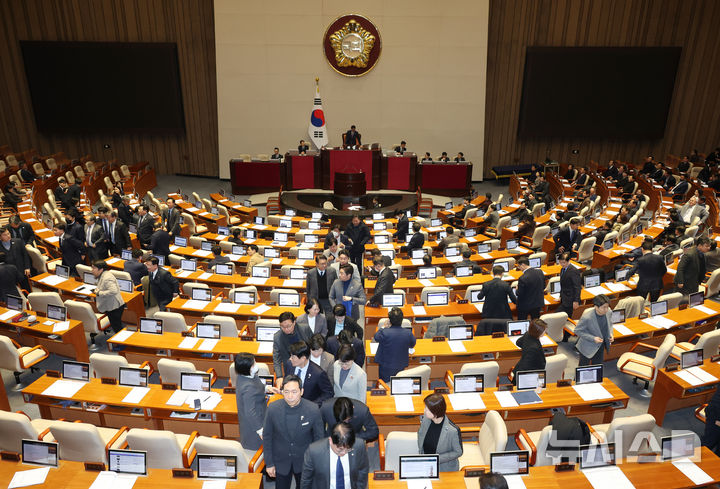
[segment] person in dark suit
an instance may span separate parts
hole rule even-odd
[[[576,251],[582,239],[581,231],[579,231],[580,219],[576,217],[571,219],[569,225],[563,230],[557,233],[554,239],[555,241],[555,253],[573,252]]]
[[[17,238],[22,240],[26,245],[28,244],[34,247],[35,239],[35,234],[30,224],[22,221],[19,215],[15,214],[10,217],[9,221],[12,238]]]
[[[646,298],[649,293],[650,301],[653,302],[657,300],[663,287],[663,278],[667,270],[665,260],[660,256],[652,252],[653,246],[652,241],[644,241],[642,245],[642,256],[637,260],[636,269],[639,277],[636,288],[636,294],[641,297]]]
[[[21,239],[11,237],[9,226],[0,227],[0,253],[4,255],[4,263],[15,266],[20,276],[19,282],[22,288],[29,291],[31,290],[28,278],[31,274],[31,260],[24,243]]]
[[[351,125],[350,129],[345,133],[343,139],[345,147],[361,146],[361,135],[356,130],[356,125]]]
[[[363,340],[354,335],[354,332],[349,329],[341,329],[337,335],[328,337],[326,344],[326,351],[336,358],[342,345],[350,345],[353,349],[355,353],[354,362],[361,367],[363,368],[366,354]]]
[[[106,240],[105,244],[107,249],[110,249],[109,242],[109,228],[108,215],[109,211],[108,207],[104,206],[97,207],[96,224],[100,225],[105,233]]]
[[[150,280],[149,285],[161,311],[165,311],[167,306],[175,297],[179,295],[179,283],[177,279],[171,275],[168,271],[163,268],[159,267],[159,261],[157,257],[153,256],[145,257],[145,266],[147,267]]]
[[[350,311],[350,316],[355,320],[359,319],[359,310],[366,302],[366,296],[360,280],[353,280],[353,268],[351,264],[340,265],[338,277],[331,286],[329,297],[330,303],[333,307],[338,304],[343,304],[346,309]]]
[[[509,284],[501,279],[504,272],[503,266],[495,265],[492,269],[493,279],[484,283],[478,297],[484,299],[483,310],[482,314],[483,318],[504,319],[512,319],[511,311],[507,299],[509,298],[513,303],[517,303],[517,299]]]
[[[128,260],[124,262],[123,270],[129,273],[135,286],[140,285],[142,277],[149,275],[148,268],[144,265],[143,256],[143,251],[139,249],[132,249],[132,260]]]
[[[237,376],[233,381],[236,388],[236,401],[240,436],[239,440],[244,449],[256,451],[263,445],[261,436],[267,407],[267,402],[265,392],[265,384],[257,375],[257,368],[253,354],[241,352],[235,354],[234,365]]]
[[[369,230],[365,223],[361,221],[359,215],[353,215],[351,221],[346,228],[345,234],[349,239],[350,244],[348,252],[349,251],[351,260],[357,267],[359,271],[363,269],[363,258],[365,251],[365,246],[371,239],[371,235]]]
[[[132,210],[130,206],[130,196],[123,196],[120,203],[117,207],[118,218],[128,227],[133,223],[133,214]]]
[[[333,428],[337,423],[344,422],[352,426],[356,434],[356,436],[366,441],[371,441],[377,439],[379,434],[379,430],[375,420],[367,405],[360,401],[346,397],[334,397],[323,402],[320,408],[322,417],[326,430],[326,436],[329,436]]]
[[[437,161],[442,162],[449,162],[450,160],[447,154],[448,153],[444,151],[440,154],[442,155],[437,159]]]
[[[62,257],[62,265],[68,266],[70,269],[70,273],[77,276],[76,265],[84,262],[85,254],[85,249],[82,241],[72,236],[66,232],[66,223],[59,223],[53,226],[53,234],[59,238],[58,244]]]
[[[579,170],[579,174],[575,182],[576,186],[583,186],[587,185],[590,181],[589,175],[586,172],[585,168],[581,167]]]
[[[528,257],[524,256],[517,259],[517,266],[523,273],[518,280],[517,294],[517,304],[518,320],[526,319],[528,315],[533,319],[540,318],[540,312],[544,306],[544,295],[545,281],[544,274],[539,268],[530,268]]]
[[[176,206],[174,198],[169,198],[166,200],[167,210],[163,212],[162,219],[162,223],[163,227],[173,239],[176,236],[180,235],[181,230],[180,219],[180,211]]]
[[[697,291],[704,278],[706,271],[706,264],[704,254],[708,252],[711,246],[709,238],[703,236],[695,239],[695,247],[690,249],[684,253],[678,265],[674,281],[680,292],[686,295]]]
[[[280,155],[279,149],[278,147],[274,147],[273,152],[270,157],[271,160],[282,160],[283,157],[281,153]]]
[[[683,174],[680,182],[671,189],[670,192],[672,196],[681,195],[685,195],[688,191],[690,187],[690,183],[689,180],[690,178],[688,174]]]
[[[316,267],[307,273],[306,282],[306,295],[307,299],[317,299],[320,304],[322,312],[328,314],[332,308],[329,299],[329,292],[337,276],[336,272],[332,267],[328,267],[328,258],[322,255],[317,255],[315,259],[316,263]]]
[[[273,338],[273,365],[277,378],[276,384],[279,388],[282,377],[283,367],[290,358],[290,345],[297,342],[302,341],[309,342],[313,334],[308,326],[296,324],[296,319],[293,313],[289,311],[285,311],[279,315],[278,320],[280,324],[280,330],[276,332]]]
[[[118,208],[121,204],[123,200],[122,189],[122,182],[117,182],[113,187],[110,197],[111,204],[113,208]]]
[[[558,310],[567,313],[569,318],[572,317],[573,312],[579,305],[582,286],[581,281],[580,272],[570,262],[570,255],[567,251],[559,256],[558,263],[561,267],[560,278],[560,306]]]
[[[105,233],[101,225],[97,224],[97,219],[95,215],[89,214],[86,220],[87,223],[85,229],[85,244],[88,250],[88,254],[91,261],[102,260],[107,257],[106,238]]]
[[[327,234],[324,239],[324,250],[327,250],[331,245],[334,238],[338,245],[341,244],[347,247],[352,246],[349,237],[345,234],[341,233],[339,224],[335,223]]]
[[[409,348],[415,347],[416,341],[411,329],[402,328],[402,323],[404,316],[401,308],[393,307],[388,314],[390,326],[385,328],[380,329],[374,334],[374,339],[378,344],[375,360],[379,367],[379,376],[383,381],[388,382],[391,377],[407,367],[409,363]]]
[[[368,477],[369,465],[365,442],[362,438],[356,436],[352,427],[348,424],[343,422],[336,425],[333,429],[329,438],[316,441],[310,445],[305,453],[301,481],[299,489],[326,489],[332,487],[336,489],[366,489],[368,485]]]
[[[396,214],[397,222],[396,231],[394,235],[395,239],[399,242],[404,242],[407,235],[409,231],[409,220],[405,212],[398,212],[397,216]]]
[[[154,230],[151,238],[149,247],[153,254],[157,256],[164,256],[167,263],[170,252],[169,248],[171,240],[170,234],[162,227],[161,223],[156,222],[152,224]]]
[[[123,249],[131,249],[131,239],[126,225],[122,221],[118,219],[118,215],[116,211],[111,211],[108,215],[107,219],[108,221],[108,246],[112,255],[119,255]]]
[[[300,486],[304,455],[310,444],[324,436],[324,432],[322,420],[318,406],[310,401],[302,398],[303,388],[301,379],[295,375],[289,375],[281,379],[283,400],[270,403],[265,418],[263,429],[263,435],[264,455],[267,475],[276,479],[275,484],[276,489],[291,489],[291,479],[295,479],[296,487]]]
[[[20,174],[21,179],[25,182],[29,183],[33,182],[36,178],[35,174],[29,169],[26,162],[22,160],[18,162]]]
[[[347,315],[347,308],[341,303],[334,305],[332,312],[327,317],[328,338],[339,334],[343,330],[347,330],[352,333],[352,335],[362,340],[364,332],[362,328],[355,319]]]
[[[326,372],[319,366],[315,363],[309,360],[310,354],[310,348],[305,341],[300,341],[290,345],[289,353],[290,353],[289,359],[284,366],[284,371],[286,375],[294,373],[303,380],[303,392],[302,397],[319,405],[324,401],[334,396],[334,390]]]
[[[534,192],[539,201],[545,201],[547,196],[548,196],[550,191],[549,184],[542,175],[539,175],[536,180],[534,188]]]
[[[378,306],[382,303],[382,299],[385,294],[393,293],[393,286],[395,282],[395,277],[391,270],[387,267],[383,257],[376,257],[373,261],[373,265],[378,275],[378,277],[375,284],[373,296],[368,301],[369,304]]]
[[[397,153],[404,154],[407,150],[406,145],[406,141],[402,140],[404,141],[401,141],[400,145],[395,147],[394,150]]]
[[[308,150],[309,150],[309,146],[305,141],[301,139],[298,146],[298,153],[301,155],[305,155]]]
[[[80,195],[79,188],[71,188],[68,184],[65,178],[61,177],[58,180],[58,186],[54,191],[56,201],[66,210],[75,208],[80,199]]]
[[[149,248],[153,232],[153,225],[155,220],[149,212],[149,207],[142,203],[138,208],[136,225],[137,229],[137,236],[142,248]]]
[[[3,197],[3,201],[6,207],[10,207],[16,211],[18,210],[17,205],[22,202],[23,198],[15,192],[15,182],[9,181],[5,187],[5,189]]]
[[[720,389],[717,389],[713,395],[705,409],[705,416],[706,418],[704,432],[702,438],[702,446],[706,446],[716,454],[720,453]]]
[[[471,259],[473,252],[469,249],[462,252],[463,260],[454,264],[453,266],[453,270],[455,273],[457,269],[463,267],[470,267],[474,274],[479,273],[483,273],[483,268],[477,263],[472,261]]]
[[[424,244],[425,240],[425,235],[421,231],[421,227],[419,223],[416,222],[412,224],[413,234],[409,242],[406,246],[401,247],[401,251],[410,254],[413,250],[422,248]]]
[[[65,218],[67,226],[66,229],[66,233],[81,241],[81,242],[85,242],[85,238],[84,227],[79,220],[79,214],[76,209],[72,208],[65,212]]]
[[[464,154],[463,152],[458,152],[455,158],[454,157],[454,162],[463,162],[465,161]]]
[[[518,339],[516,345],[521,348],[521,356],[514,368],[513,372],[516,373],[521,371],[534,370],[544,370],[546,365],[546,360],[540,338],[546,331],[547,325],[542,319],[533,319],[528,329],[524,335]],[[513,375],[513,383],[516,381]]]
[[[218,264],[225,264],[231,262],[230,258],[222,255],[222,249],[219,244],[214,244],[211,248],[213,255],[213,259],[209,260],[206,266],[206,270],[212,270],[213,267]]]
[[[18,295],[17,286],[23,277],[19,272],[16,266],[5,263],[5,255],[0,253],[0,303],[7,303],[7,294]]]

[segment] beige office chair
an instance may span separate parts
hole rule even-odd
[[[58,421],[50,427],[50,432],[59,445],[58,454],[60,459],[81,462],[94,462],[107,464],[107,450],[121,448],[126,441],[127,427],[123,427],[119,429],[98,427],[87,423],[78,423],[62,421]]]
[[[184,212],[180,214],[183,218],[183,222],[188,225],[188,228],[190,235],[201,235],[208,232],[208,228],[205,226],[196,224],[194,217],[188,213]]]
[[[179,385],[181,376],[180,374],[184,372],[193,373],[200,373],[191,362],[167,359],[168,358],[162,358],[157,361],[157,369],[162,383]],[[204,373],[211,373],[211,384],[216,380],[216,374],[213,368]]]
[[[172,253],[171,252],[168,256],[168,260],[171,267],[174,268],[178,269],[181,267],[181,263],[183,259],[183,257],[179,255]]]
[[[381,318],[378,322],[378,329],[380,329],[385,328],[390,326],[390,323],[389,318],[385,317],[386,318]],[[405,318],[404,318],[401,323],[401,327],[411,329],[412,325],[409,319]]]
[[[219,204],[218,203],[217,207],[219,211],[220,215],[224,216],[229,226],[236,226],[242,223],[242,219],[238,217],[232,216],[229,212],[228,208],[223,205]]]
[[[201,249],[202,245],[203,242],[207,241],[207,239],[200,236],[190,236],[188,240],[188,243],[190,247],[198,249]]]
[[[584,238],[581,242],[578,248],[578,261],[583,264],[588,264],[592,261],[594,252],[594,248],[597,238],[593,236],[593,237]]]
[[[186,323],[184,316],[180,313],[163,311],[158,311],[153,314],[153,318],[162,320],[163,332],[167,332],[182,333],[187,331],[191,328]]]
[[[280,293],[287,294],[294,294],[298,295],[298,303],[300,299],[299,296],[300,295],[298,291],[294,289],[287,289],[280,288],[276,289],[272,289],[270,292],[270,301],[272,301],[278,303],[278,298]]]
[[[14,412],[4,411],[0,410],[0,451],[21,452],[21,441],[25,439],[30,440],[54,441],[49,431],[50,426],[54,425],[58,421],[40,418],[32,419],[22,411]]]
[[[507,443],[507,431],[505,423],[503,419],[497,411],[491,410],[486,413],[484,422],[478,433],[478,442],[463,442],[463,453],[459,459],[459,464],[461,469],[466,466],[488,465],[490,460],[490,453],[500,451],[504,451]]]
[[[658,297],[658,301],[667,301],[667,310],[673,309],[678,307],[684,295],[680,292],[675,292],[673,293],[665,294]]]
[[[633,296],[629,296],[621,299],[616,305],[614,309],[615,310],[625,309],[625,318],[627,319],[637,317],[643,312],[645,304],[645,297]]]
[[[569,360],[565,354],[559,353],[560,354],[551,355],[546,357],[546,385],[552,384],[564,378],[564,371]]]
[[[163,469],[190,468],[197,453],[195,445],[198,433],[194,431],[190,434],[176,434],[170,431],[133,428],[128,431],[127,436],[128,449],[133,450],[147,451],[147,468]]]
[[[236,323],[234,318],[226,316],[214,315],[209,315],[204,317],[202,321],[203,323],[207,323],[216,324],[220,325],[220,333],[221,337],[238,338],[238,331]]]
[[[720,267],[711,273],[706,283],[705,288],[705,297],[710,298],[716,296],[720,291]]]
[[[441,293],[445,292],[448,296],[448,300],[451,300],[450,295],[450,287],[434,286],[428,286],[422,288],[421,295],[421,300],[423,304],[427,305],[427,298],[428,294],[435,293]]]
[[[531,238],[526,237],[520,238],[520,244],[535,251],[541,249],[545,238],[549,234],[551,230],[549,226],[540,226],[535,229]]]
[[[92,353],[89,358],[90,362],[91,375],[96,378],[110,378],[119,379],[119,368],[124,367],[144,369],[148,371],[148,376],[152,374],[154,370],[147,360],[141,364],[130,364],[125,357],[118,355],[112,354]]]
[[[399,472],[399,457],[402,455],[412,455],[419,454],[417,436],[417,432],[410,432],[392,431],[385,437],[380,433],[378,443],[380,455],[380,464],[381,470]]]
[[[539,466],[555,465],[559,461],[554,458],[547,455],[547,450],[552,434],[552,425],[547,425],[540,431],[527,433],[525,429],[521,429],[516,433],[515,438],[516,444],[520,450],[526,450],[530,452],[530,465]]]
[[[545,314],[540,317],[541,320],[545,321],[547,325],[546,334],[554,341],[560,343],[563,339],[565,326],[568,318],[567,313],[563,312]]]
[[[264,455],[262,449],[256,451],[243,448],[242,444],[238,441],[232,440],[213,438],[205,436],[198,436],[195,442],[196,453],[212,455],[235,455],[237,458],[237,473],[252,473],[262,471],[264,465]]]
[[[702,350],[704,359],[710,358],[714,355],[718,354],[718,350],[720,346],[720,329],[716,329],[702,334],[696,334],[687,342],[681,342],[676,344],[673,348],[671,355],[675,359],[680,360],[682,352],[694,350]],[[691,342],[697,340],[695,344]]]
[[[192,289],[195,288],[210,289],[209,285],[205,283],[199,282],[187,282],[182,285],[182,294],[190,298],[192,293]]]
[[[132,279],[131,275],[127,272],[120,270],[107,270],[117,279],[122,279],[132,281]]]
[[[656,426],[656,420],[652,415],[647,413],[634,416],[621,416],[615,417],[611,423],[593,425],[592,429],[601,443],[615,443],[616,453],[616,458],[621,459],[631,454],[628,452],[632,448],[639,451],[649,448],[647,444],[643,447],[636,438],[638,434],[645,434],[643,443],[647,443],[649,437],[653,437],[652,432]]]
[[[495,361],[486,361],[484,362],[476,362],[466,363],[461,366],[460,372],[461,374],[474,375],[482,374],[484,379],[484,388],[493,388],[497,387],[499,368],[499,364]]]
[[[640,394],[643,397],[650,397],[648,390],[649,383],[655,380],[659,369],[664,368],[666,362],[677,340],[673,334],[667,334],[659,347],[639,342],[635,343],[628,352],[622,354],[617,362],[617,367],[620,372],[633,377],[633,383],[637,384],[638,379],[644,380],[644,387]],[[634,352],[637,347],[645,347],[656,351],[655,357],[651,358]]]
[[[75,268],[77,273],[81,280],[84,276],[85,271],[86,272],[91,273],[92,269],[91,267],[83,264],[77,264]]]
[[[429,390],[429,383],[431,372],[430,366],[426,365],[422,365],[415,367],[411,368],[407,368],[397,373],[396,376],[401,377],[421,377],[421,384],[422,390]]]
[[[82,301],[66,300],[64,304],[66,308],[68,318],[82,322],[85,332],[89,333],[91,343],[90,350],[94,351],[99,348],[95,341],[95,337],[101,332],[107,332],[111,325],[109,319],[106,314],[95,312],[89,303]]]
[[[23,347],[9,337],[0,335],[0,369],[5,369],[13,371],[17,385],[13,390],[18,390],[24,387],[20,381],[20,375],[28,369],[33,369],[39,363],[48,358],[49,353],[43,346],[39,345],[32,347]]]
[[[50,304],[58,306],[64,306],[61,296],[56,292],[29,292],[28,297],[29,305],[32,310],[44,315],[47,313],[47,305]]]

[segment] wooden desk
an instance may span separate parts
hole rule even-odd
[[[421,315],[416,315],[413,310],[412,302],[409,297],[405,299],[411,303],[403,305],[402,309],[405,319],[409,319],[412,323],[416,318],[425,318],[429,321],[431,318],[438,317],[443,315],[462,316],[467,320],[472,319],[472,320],[479,319],[481,315],[480,311],[474,303],[460,304],[451,301],[447,306],[424,306],[425,314]],[[373,307],[365,306],[365,330],[364,337],[368,338],[372,338],[375,333],[377,325],[380,319],[387,317],[389,308],[383,307]]]
[[[707,383],[693,386],[676,375],[677,371],[669,372],[665,369],[660,369],[653,388],[652,395],[648,409],[648,413],[654,416],[658,425],[662,427],[665,414],[669,411],[695,406],[708,402],[715,392],[719,382]],[[720,365],[707,359],[703,363],[703,370],[720,379]]]
[[[51,487],[55,489],[88,489],[98,476],[98,472],[85,472],[83,463],[61,460],[57,468],[51,468],[43,485],[30,487]],[[199,489],[203,487],[203,481],[192,478],[188,479],[182,478],[172,478],[172,470],[154,469],[148,469],[148,477],[138,476],[133,486],[134,489],[156,489],[160,487],[171,487],[181,489]],[[262,473],[238,473],[237,481],[227,481],[226,488],[260,489],[262,482]],[[33,469],[37,467],[16,462],[6,461],[0,461],[0,485],[7,487],[15,472]]]
[[[609,423],[613,418],[615,410],[627,407],[629,397],[607,377],[603,382],[604,386],[613,398],[601,401],[584,401],[572,387],[557,387],[554,383],[540,393],[543,403],[508,407],[502,407],[494,394],[496,388],[487,389],[481,394],[485,407],[481,409],[457,411],[452,407],[452,403],[446,398],[448,415],[457,426],[479,426],[484,420],[485,413],[490,410],[495,410],[504,418],[509,434],[523,427],[528,431],[538,431],[548,425],[553,413],[551,408],[564,408],[568,416],[576,416],[592,424]],[[422,395],[412,397],[414,412],[397,412],[393,396],[372,396],[368,393],[367,404],[376,420],[381,432],[386,435],[391,431],[397,430],[402,431],[416,430],[419,423],[419,417],[424,411],[423,399],[433,391],[423,391]]]
[[[0,334],[7,336],[15,340],[23,346],[30,346],[41,345],[51,352],[83,362],[89,362],[89,353],[84,328],[82,322],[75,320],[70,320],[68,329],[61,332],[53,332],[53,326],[43,324],[44,321],[52,321],[44,317],[40,317],[36,311],[25,311],[29,314],[36,314],[39,322],[34,325],[30,326],[28,321],[16,322],[0,322]],[[0,315],[10,310],[0,306]]]
[[[223,196],[217,193],[213,193],[209,195],[212,200],[228,208],[229,213],[236,215],[241,218],[245,222],[251,222],[258,214],[257,208],[243,206],[243,205],[230,200]]]
[[[232,192],[234,194],[254,194],[266,192],[277,192],[283,184],[284,170],[284,164],[276,160],[264,162],[247,162],[237,159],[231,159],[229,163],[230,169]]]
[[[469,195],[472,184],[472,162],[462,162],[460,163],[421,163],[417,165],[417,171],[416,183],[425,193],[454,196],[458,196]]]

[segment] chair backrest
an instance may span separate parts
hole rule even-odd
[[[107,463],[106,448],[103,440],[98,429],[94,425],[86,423],[74,423],[62,421],[54,424],[50,428],[50,432],[59,445],[59,458],[63,460],[68,460],[82,462],[90,462]]]
[[[19,453],[21,450],[21,440],[26,439],[34,440],[38,438],[38,433],[32,425],[29,418],[25,414],[0,410],[0,439],[0,450]]]
[[[71,319],[81,321],[86,332],[93,333],[99,333],[98,320],[90,304],[82,301],[66,300],[64,304],[67,309],[67,316]]]
[[[131,428],[127,434],[127,442],[130,450],[138,450],[147,452],[147,464],[148,468],[164,469],[183,468],[183,464],[182,449],[174,432],[163,430],[149,430],[137,428]]]
[[[450,291],[449,287],[437,286],[430,286],[428,287],[424,287],[421,292],[421,301],[427,305],[427,297],[429,293],[437,293],[448,292],[448,300],[450,300]]]
[[[188,372],[192,373],[197,371],[195,367],[191,362],[174,360],[164,358],[160,358],[157,363],[158,371],[163,383],[175,384],[180,385],[180,374],[183,372]]]
[[[592,236],[582,240],[578,248],[578,261],[583,262],[587,261],[592,260],[593,256],[593,252],[594,246],[596,242],[596,237]]]
[[[667,301],[667,306],[668,310],[678,307],[684,295],[680,292],[675,292],[673,293],[665,294],[659,297],[657,301]]]
[[[565,369],[567,365],[568,359],[565,354],[560,353],[546,357],[546,385],[554,383],[563,378]]]
[[[557,312],[543,315],[539,318],[543,320],[547,323],[547,328],[546,332],[548,336],[556,342],[561,342],[563,338],[564,327],[567,321],[567,313],[563,312]]]
[[[540,466],[553,465],[555,464],[555,460],[547,455],[547,450],[552,434],[552,425],[550,424],[542,429],[536,443],[536,458],[534,466]]]
[[[718,349],[720,346],[720,329],[716,329],[705,333],[701,335],[696,344],[694,349],[703,349],[703,358],[709,358],[714,355],[718,354]]]
[[[200,249],[202,247],[202,243],[207,240],[206,239],[202,237],[198,236],[190,236],[188,242],[189,245],[194,248]]]
[[[60,306],[64,306],[61,296],[56,292],[30,292],[28,295],[28,300],[32,309],[43,314],[47,313],[47,305],[50,304]]]
[[[391,470],[395,472],[399,472],[399,456],[404,455],[410,455],[419,454],[417,442],[417,432],[406,432],[394,431],[389,433],[385,439],[385,463],[384,470]]]
[[[676,342],[676,337],[672,334],[667,334],[664,339],[657,351],[652,363],[655,367],[655,373],[652,380],[655,380],[658,371],[666,366],[665,364]]]
[[[154,318],[163,320],[163,332],[170,332],[179,333],[186,332],[188,329],[184,316],[180,313],[164,311],[158,311],[153,314]]]
[[[278,294],[283,293],[291,294],[295,294],[299,295],[298,291],[294,289],[287,289],[279,288],[277,289],[272,289],[270,293],[270,301],[273,301],[277,303],[278,299]]]
[[[196,226],[195,221],[192,215],[188,213],[182,211],[181,215],[183,218],[183,222],[188,225],[188,227],[190,234],[194,234],[196,231]]]
[[[629,416],[615,417],[610,424],[606,433],[606,442],[615,442],[616,450],[616,457],[621,458],[627,456],[629,449],[635,445],[639,448],[635,439],[638,434],[643,433],[651,433],[656,426],[656,419],[650,414],[646,413],[634,416]]]
[[[545,292],[549,294],[552,289],[552,284],[560,281],[560,277],[558,276],[556,276],[549,279],[546,287]]]
[[[54,170],[58,168],[56,161],[54,158],[49,158],[45,160],[47,165],[50,170]]]
[[[81,278],[83,277],[85,272],[91,272],[92,268],[90,266],[83,264],[77,264],[75,268],[76,268],[76,271]]]
[[[497,387],[497,380],[499,369],[499,364],[495,361],[487,361],[483,362],[475,362],[463,364],[460,370],[460,374],[484,374],[484,388],[493,388]]]
[[[694,238],[696,235],[698,231],[699,227],[697,225],[693,225],[687,228],[686,227],[686,231],[684,235],[686,237],[690,237]],[[699,220],[699,218],[697,215],[692,221]]]
[[[37,249],[29,245],[26,245],[26,249],[30,257],[32,266],[39,273],[48,273],[47,264],[47,260],[43,254]]]
[[[291,272],[289,271],[292,269],[304,269],[304,267],[303,266],[295,265],[283,265],[281,268],[280,272],[280,276],[285,278],[289,277]]]
[[[549,226],[538,226],[533,233],[532,240],[531,248],[538,249],[542,247],[543,241],[548,234],[549,234],[551,230]],[[535,208],[539,205],[545,205],[543,204],[536,204]]]
[[[33,164],[33,168],[36,174],[36,175],[40,176],[45,174],[45,172],[44,168],[42,164],[38,162],[38,163]]]
[[[251,450],[244,449],[240,442],[233,440],[214,438],[206,436],[199,436],[195,442],[195,448],[197,453],[213,455],[233,455],[237,456],[237,473],[243,473],[248,472],[248,465],[254,454]]]
[[[507,429],[504,421],[497,411],[491,410],[486,413],[485,420],[478,434],[478,446],[483,460],[489,461],[491,452],[504,451],[507,443]]]
[[[501,234],[501,230],[505,228],[510,222],[511,220],[511,216],[507,215],[499,218],[496,229],[498,238]]]
[[[378,322],[378,329],[385,328],[390,326],[389,318],[385,317],[386,318],[381,318]],[[404,318],[401,325],[402,328],[406,328],[408,329],[412,328],[412,325],[409,319],[405,318]]]
[[[234,318],[226,316],[213,315],[209,315],[204,318],[202,322],[216,324],[220,324],[220,333],[221,337],[233,337],[237,338],[238,334],[237,326]]]
[[[508,264],[508,270],[512,270],[515,266],[516,262],[515,258],[511,257],[508,257],[499,259],[493,261],[492,266],[498,265],[502,263],[503,262],[507,262]]]
[[[637,317],[643,312],[645,301],[645,297],[633,296],[622,298],[617,304],[614,309],[617,310],[621,309],[625,309],[625,315],[626,319],[631,318]]]
[[[120,270],[109,270],[110,273],[117,279],[121,279],[130,280],[131,282],[132,278],[128,271],[127,272]]]
[[[119,368],[129,366],[128,362],[123,356],[110,354],[92,353],[89,358],[92,375],[97,378],[113,378],[117,379],[119,376]]]
[[[533,206],[531,213],[536,218],[541,216],[541,212],[543,208],[546,205],[543,203],[538,203]]]
[[[396,376],[403,377],[421,377],[421,382],[422,390],[427,390],[429,387],[429,382],[431,371],[430,365],[422,365],[412,368],[408,368],[397,373]]]
[[[720,267],[712,272],[706,283],[706,291],[705,296],[709,298],[717,295],[720,291]]]
[[[171,267],[176,268],[180,268],[181,266],[181,262],[183,258],[182,256],[172,253],[171,252],[168,256],[168,260],[170,264]]]
[[[193,288],[197,288],[210,289],[209,285],[205,283],[197,282],[187,282],[182,285],[182,290],[184,295],[189,296],[191,296],[192,290]]]

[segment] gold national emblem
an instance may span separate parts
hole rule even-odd
[[[335,54],[335,58],[336,62],[339,67],[348,67],[352,66],[360,68],[366,68],[368,64],[371,52],[376,40],[375,36],[361,26],[355,19],[348,21],[342,28],[331,34],[329,40]]]

